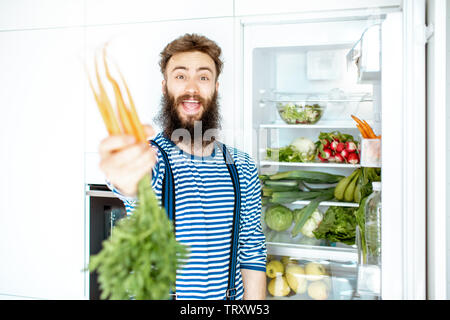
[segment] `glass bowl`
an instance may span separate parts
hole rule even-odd
[[[286,124],[314,124],[318,122],[321,118],[325,110],[325,106],[316,102],[306,103],[301,104],[299,103],[290,102],[284,103],[277,103],[276,107],[281,118]]]

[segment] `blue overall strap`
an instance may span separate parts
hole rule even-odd
[[[231,240],[230,257],[229,268],[228,283],[228,287],[226,293],[226,300],[235,300],[237,293],[237,289],[235,286],[236,271],[239,236],[240,209],[241,207],[241,195],[239,178],[236,166],[234,161],[225,144],[218,143],[222,148],[223,153],[225,162],[227,166],[233,185],[235,197],[234,206],[234,213],[233,218]]]
[[[158,148],[162,155],[165,166],[165,175],[162,182],[162,197],[161,199],[162,205],[165,209],[168,215],[169,219],[173,221],[175,227],[175,187],[173,174],[172,170],[170,166],[169,159],[167,154],[154,140],[150,140],[151,144]]]
[[[158,148],[162,155],[165,166],[165,174],[162,183],[162,195],[161,199],[162,205],[165,209],[169,219],[173,221],[174,231],[175,233],[175,222],[176,218],[175,209],[175,189],[174,178],[172,170],[170,166],[169,159],[167,154],[154,140],[150,140],[151,144]],[[176,297],[176,292],[171,292],[170,295],[174,300]]]

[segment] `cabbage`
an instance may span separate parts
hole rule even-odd
[[[265,213],[265,221],[267,226],[271,229],[277,231],[282,231],[286,230],[291,226],[293,219],[293,215],[292,211],[288,208],[282,205],[274,205],[267,209]]]

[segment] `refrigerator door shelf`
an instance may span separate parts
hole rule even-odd
[[[360,83],[376,81],[380,81],[381,77],[381,65],[380,61],[381,47],[381,24],[376,24],[366,29],[363,33],[360,39],[353,47],[347,55],[347,63],[354,62],[358,69],[358,80]]]

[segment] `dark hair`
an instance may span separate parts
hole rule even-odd
[[[169,43],[160,54],[161,58],[159,65],[160,65],[161,71],[165,79],[165,73],[167,65],[169,61],[172,56],[178,53],[197,51],[205,53],[209,55],[215,63],[217,75],[216,77],[216,81],[222,70],[223,63],[220,58],[221,52],[221,48],[213,41],[204,36],[196,34],[186,34]]]

